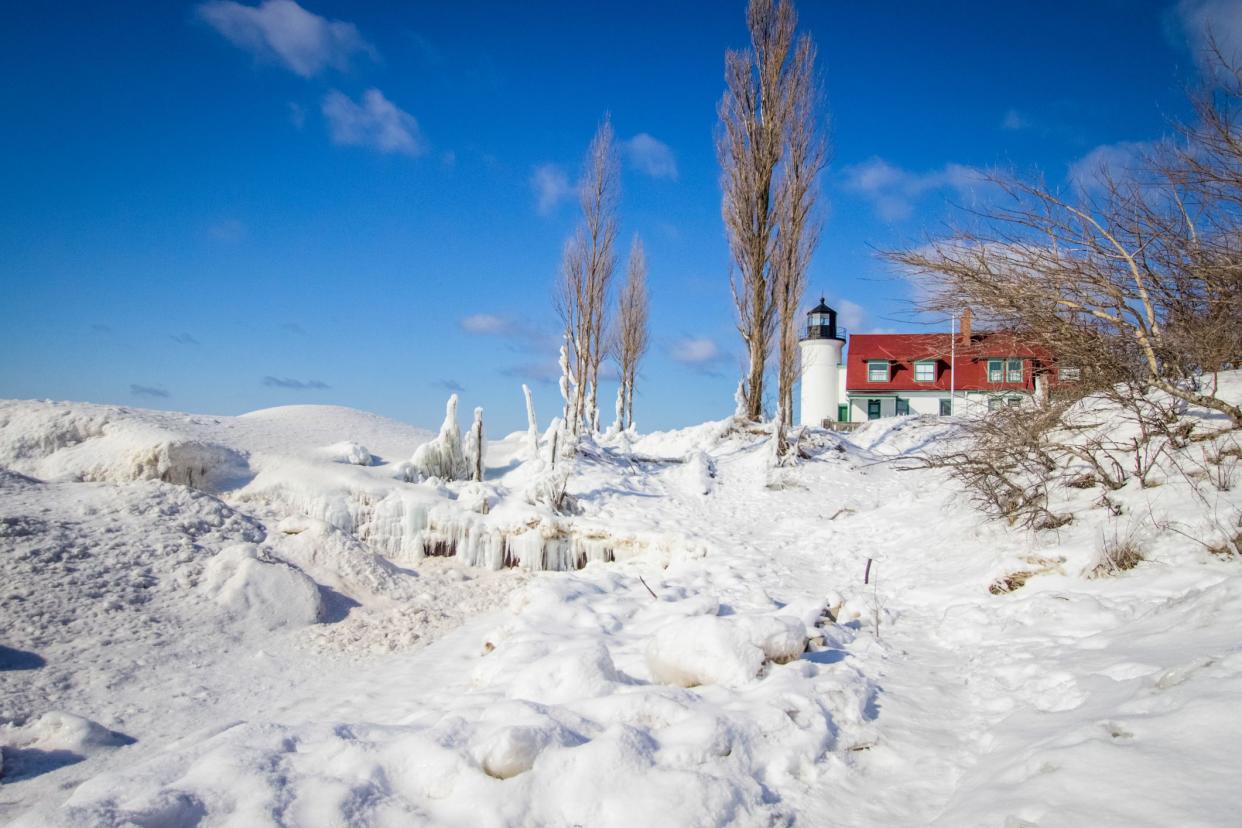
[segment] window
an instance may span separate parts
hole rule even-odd
[[[935,382],[936,366],[935,361],[929,360],[915,362],[914,371],[914,378],[916,382]]]
[[[871,360],[867,362],[867,378],[868,382],[889,382],[889,361]]]
[[[1003,381],[1004,365],[1004,360],[1000,359],[988,359],[987,368],[988,381],[992,383],[999,383]]]
[[[1010,358],[1008,362],[1007,381],[1011,383],[1019,383],[1023,381],[1023,360],[1018,358]]]
[[[875,420],[880,418],[881,414],[881,401],[878,399],[869,399],[867,402],[867,416],[868,420]]]
[[[948,398],[943,398],[939,400],[939,412],[940,416],[952,416],[952,401]]]
[[[909,415],[910,413],[909,400],[902,398],[896,398],[895,403],[895,412],[897,416]]]
[[[1021,403],[1021,399],[1018,397],[1008,397],[1005,402],[1007,406],[1012,407],[1018,407]]]
[[[1080,378],[1080,370],[1078,367],[1066,366],[1058,368],[1058,379],[1061,381],[1078,381]]]
[[[997,411],[1001,409],[1003,404],[1003,397],[994,396],[993,397],[989,397],[987,405],[989,411]]]

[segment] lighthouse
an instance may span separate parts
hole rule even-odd
[[[836,321],[837,312],[826,305],[822,296],[819,303],[809,312],[805,336],[800,341],[801,360],[800,423],[805,426],[822,427],[826,420],[836,421],[838,417],[839,393],[839,372],[845,339],[838,332]]]

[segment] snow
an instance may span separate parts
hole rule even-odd
[[[798,442],[804,459],[769,470],[769,429],[730,419],[658,434],[581,435],[574,457],[553,449],[559,422],[533,447],[530,429],[487,444],[482,482],[419,474],[407,459],[440,436],[358,411],[302,405],[233,417],[160,413],[87,404],[4,401],[0,416],[0,822],[22,825],[567,825],[614,826],[1233,824],[1242,801],[1240,786],[1242,573],[1237,559],[1211,552],[1242,517],[1242,475],[1219,489],[1236,436],[1208,437],[1195,444],[1223,462],[1179,469],[1162,460],[1146,487],[1133,480],[1117,491],[1064,487],[1050,493],[1052,507],[1075,518],[1055,531],[1029,533],[984,519],[944,473],[908,461],[960,440],[956,422],[918,417],[875,422],[847,435],[809,429]],[[1125,439],[1133,425],[1111,407],[1085,405],[1073,414],[1083,438]],[[1110,577],[1091,577],[1108,540],[1132,538],[1145,560]],[[1203,432],[1224,425],[1207,412],[1186,412]],[[1242,375],[1223,375],[1223,392],[1242,399]]]
[[[313,624],[319,620],[324,610],[317,583],[298,569],[280,561],[262,558],[257,544],[239,544],[222,549],[205,566],[202,587],[205,594],[235,617],[270,630],[281,627]]]
[[[369,451],[359,443],[349,440],[345,440],[326,447],[324,450],[328,457],[337,462],[363,466],[371,465],[373,458]]]

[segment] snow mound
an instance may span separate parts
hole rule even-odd
[[[692,687],[711,684],[738,686],[753,680],[767,662],[785,663],[799,657],[806,647],[806,628],[800,620],[785,616],[758,616],[726,617],[699,615],[668,624],[656,633],[646,651],[646,664],[654,681],[680,687]]]
[[[94,482],[124,482],[153,479],[215,492],[242,484],[250,474],[247,460],[243,453],[224,445],[192,436],[131,414],[128,410],[93,406],[68,407],[63,404],[24,404],[9,402],[0,404],[0,464],[41,479]]]
[[[414,578],[374,552],[359,540],[324,521],[294,514],[280,521],[275,532],[268,538],[280,558],[296,565],[317,581],[363,604],[373,603],[377,599],[409,599],[412,595]]]
[[[11,782],[79,761],[98,751],[135,743],[131,737],[113,731],[94,721],[61,711],[53,710],[22,724],[12,723],[0,726],[0,778]]]
[[[703,451],[697,450],[688,454],[678,476],[685,487],[690,490],[702,495],[710,495],[715,488],[716,469],[715,464],[710,455]]]
[[[372,464],[373,458],[370,452],[359,443],[347,440],[333,444],[324,448],[323,452],[334,462],[363,466],[368,466]]]
[[[290,626],[304,626],[318,622],[323,614],[323,605],[318,585],[298,569],[286,563],[260,558],[259,548],[253,544],[238,544],[222,550],[206,565],[202,590],[218,604],[251,623],[269,630]]]
[[[512,676],[507,695],[511,698],[549,704],[563,703],[579,699],[600,697],[611,692],[622,682],[606,646],[597,640],[563,648],[533,661]]]

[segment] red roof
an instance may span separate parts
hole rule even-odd
[[[848,341],[846,391],[866,391],[882,392],[950,389],[950,360],[953,350],[949,332],[933,334],[854,334]],[[954,384],[957,390],[1013,390],[1034,391],[1034,371],[1044,369],[1049,361],[1047,352],[1037,346],[1029,345],[1012,332],[979,332],[972,336],[969,343],[957,342]],[[1019,382],[987,382],[988,358],[1023,358],[1023,380]],[[886,360],[889,364],[889,382],[870,382],[867,378],[867,361]],[[935,380],[930,382],[916,382],[914,378],[914,362],[935,361]]]

